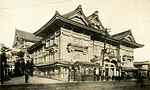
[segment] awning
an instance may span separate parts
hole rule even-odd
[[[150,71],[150,69],[146,68],[139,68],[143,71]]]
[[[75,64],[73,63],[75,62],[69,61],[55,61],[52,65],[51,63],[51,67],[58,66],[63,66],[68,67]]]
[[[134,71],[139,69],[135,67],[134,67],[122,67],[122,70],[127,71]]]
[[[95,66],[99,66],[99,64],[98,63],[90,62],[81,61],[77,61],[77,63],[76,61],[74,65],[76,66],[80,66],[78,65],[83,66],[88,66],[86,67]]]
[[[51,62],[47,63],[35,64],[35,67],[40,67],[45,66],[49,66],[54,62]]]
[[[43,63],[35,65],[35,67],[40,67],[44,68],[45,67],[49,67],[62,66],[67,66],[75,64],[73,63],[75,62],[67,61],[56,61],[52,62],[46,63],[41,64]]]

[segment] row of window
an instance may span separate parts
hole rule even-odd
[[[43,57],[35,58],[34,61],[35,64],[46,63],[46,57],[44,55]]]
[[[42,54],[43,54],[44,51],[42,47],[41,49],[39,49],[34,52],[34,56],[36,56]]]

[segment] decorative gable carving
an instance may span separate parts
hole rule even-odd
[[[25,47],[28,47],[34,44],[42,39],[42,37],[36,36],[32,33],[24,31],[23,31],[16,29],[15,34],[15,36],[13,44],[13,48],[21,49]]]
[[[14,40],[13,47],[19,49],[22,47],[24,43],[22,42],[24,42],[23,39],[20,38],[16,35]]]
[[[132,42],[136,42],[132,34],[131,30],[128,30],[114,35],[112,35],[112,37],[119,40],[123,40]]]
[[[135,40],[132,34],[130,34],[126,36],[125,39],[125,40],[133,42],[135,42]]]
[[[63,15],[65,17],[72,20],[85,25],[89,25],[89,21],[88,20],[84,14],[82,10],[82,6],[80,5],[73,11]]]
[[[100,20],[98,15],[98,11],[95,11],[93,14],[87,17],[92,27],[97,29],[104,30],[105,29]]]
[[[82,24],[86,25],[86,21],[85,23],[84,20],[80,17],[76,16],[70,19],[72,20]]]

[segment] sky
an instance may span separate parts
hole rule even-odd
[[[105,28],[111,28],[110,33],[111,35],[131,29],[133,35],[137,43],[143,44],[146,45],[142,48],[139,48],[134,50],[135,61],[143,61],[150,60],[150,55],[149,57],[150,49],[150,29],[150,17],[150,0],[0,0],[0,42],[5,44],[6,46],[11,47],[12,47],[13,42],[15,34],[15,29],[17,29],[33,33],[34,32],[36,31],[41,27],[49,20],[54,16],[56,10],[60,12],[60,14],[64,14],[71,11],[75,9],[80,5],[82,5],[82,8],[85,15],[88,16],[96,11],[100,12],[98,14],[101,21]]]

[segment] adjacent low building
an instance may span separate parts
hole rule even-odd
[[[150,78],[150,61],[142,61],[138,62],[134,62],[134,66],[137,68],[139,68],[140,72],[139,72],[141,76],[144,76],[146,78]]]
[[[13,46],[21,50],[18,54],[18,56],[24,57],[27,55],[33,58],[34,62],[36,69],[35,67],[34,75],[49,78],[53,78],[61,80],[74,80],[76,81],[81,80],[85,80],[98,79],[102,76],[107,77],[117,76],[121,76],[121,72],[131,71],[137,69],[133,66],[134,56],[134,49],[139,48],[144,46],[144,45],[137,43],[134,38],[130,29],[114,35],[110,35],[107,31],[107,28],[104,27],[101,22],[98,15],[98,11],[95,11],[92,15],[86,16],[83,12],[80,4],[76,9],[68,13],[61,15],[57,10],[53,17],[42,27],[34,33],[30,33],[19,30],[16,30],[15,40]]]
[[[0,76],[0,80],[2,84],[5,80],[9,80],[12,75],[13,71],[11,70],[13,70],[13,66],[11,62],[10,63],[10,54],[11,56],[10,51],[11,49],[3,44],[4,43],[0,43],[0,73],[1,71]],[[11,63],[11,66],[10,64]]]

